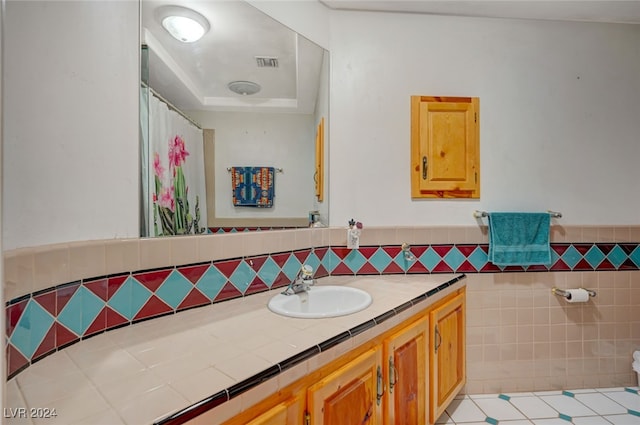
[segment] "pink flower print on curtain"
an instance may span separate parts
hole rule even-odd
[[[159,218],[161,230],[158,226],[158,220],[154,220],[155,233],[157,236],[178,235],[193,233],[202,233],[205,229],[199,227],[200,216],[199,205],[199,199],[196,195],[196,203],[193,216],[189,210],[188,189],[182,166],[186,164],[186,159],[189,155],[182,136],[176,135],[168,141],[168,158],[170,174],[168,183],[165,179],[164,168],[159,153],[154,151],[154,168],[155,182],[154,205],[155,217]]]

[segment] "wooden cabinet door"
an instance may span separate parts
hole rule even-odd
[[[412,198],[429,197],[458,197],[479,198],[479,132],[478,119],[479,99],[468,97],[446,97],[412,96],[411,116]]]
[[[296,395],[288,400],[276,405],[249,422],[245,425],[298,425],[304,422],[304,408],[305,394],[303,390],[301,393]]]
[[[424,317],[398,332],[385,341],[384,347],[385,372],[387,387],[387,395],[385,399],[385,423],[389,425],[427,425],[428,387],[427,373],[428,369],[428,318]]]
[[[430,414],[430,423],[434,423],[464,385],[466,381],[465,350],[465,294],[463,292],[441,306],[431,311],[430,316],[431,329],[430,340],[431,354],[430,371],[431,393]]]
[[[381,361],[382,353],[380,348],[374,348],[361,355],[310,387],[307,392],[307,404],[310,417],[310,425],[381,425],[383,387]]]

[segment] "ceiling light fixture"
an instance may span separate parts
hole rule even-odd
[[[190,9],[178,6],[165,6],[157,9],[157,17],[163,26],[173,37],[182,42],[189,43],[197,41],[210,29],[210,25],[207,19],[200,14]]]
[[[228,84],[228,88],[232,91],[238,94],[243,95],[252,95],[259,92],[261,90],[261,86],[259,84],[249,81],[233,81]]]

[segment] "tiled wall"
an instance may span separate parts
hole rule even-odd
[[[554,256],[550,271],[544,267],[500,269],[487,262],[486,227],[365,228],[359,251],[346,250],[345,229],[308,229],[152,239],[85,242],[5,252],[7,312],[8,376],[14,375],[47,354],[91,335],[147,319],[287,284],[303,262],[313,265],[319,278],[328,274],[467,273],[469,295],[468,313],[469,376],[467,391],[482,392],[588,386],[631,385],[636,378],[630,367],[633,348],[640,349],[640,247],[640,227],[552,227]],[[582,305],[570,305],[550,292],[553,286],[564,288],[583,286],[597,291],[597,297]],[[399,246],[405,241],[411,244],[416,261],[406,261]]]

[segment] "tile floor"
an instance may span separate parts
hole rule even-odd
[[[638,387],[620,388],[588,389],[523,393],[471,395],[461,396],[455,399],[435,424],[441,425],[463,424],[468,425],[570,425],[640,425],[640,396]]]

